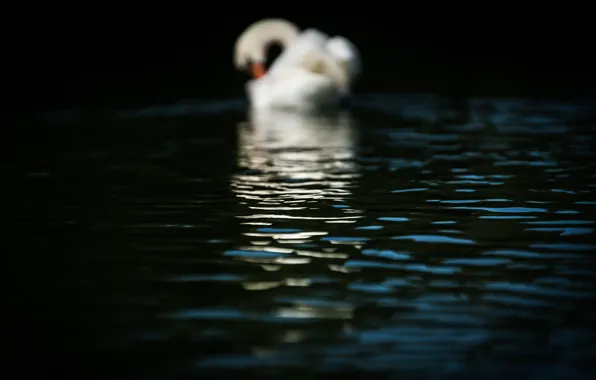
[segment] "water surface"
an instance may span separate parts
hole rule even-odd
[[[418,378],[472,377],[491,378],[507,374],[523,378],[589,378],[594,372],[596,314],[591,309],[595,293],[596,170],[593,135],[596,125],[593,103],[492,99],[444,99],[430,96],[374,95],[361,96],[353,112],[315,117],[298,117],[286,114],[246,115],[242,101],[182,101],[177,104],[88,114],[72,110],[45,115],[42,145],[32,138],[21,147],[17,178],[18,221],[28,223],[32,273],[43,273],[29,299],[56,328],[47,347],[67,346],[61,353],[81,355],[80,368],[115,379],[168,379],[239,373],[245,378],[306,378],[358,373],[383,378],[388,374]]]

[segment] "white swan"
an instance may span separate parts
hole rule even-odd
[[[338,107],[350,94],[351,86],[361,70],[360,54],[355,46],[348,40],[341,36],[331,37],[315,29],[308,29],[301,32],[293,23],[282,19],[265,19],[252,24],[238,38],[235,45],[234,59],[235,65],[239,70],[250,69],[253,79],[247,82],[246,91],[252,108],[281,108],[303,110],[311,110],[329,107]],[[272,63],[267,72],[265,68],[267,49],[271,44],[280,44],[283,50],[279,57]]]

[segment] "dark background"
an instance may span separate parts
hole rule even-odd
[[[264,17],[281,17],[294,21],[300,28],[316,27],[330,34],[342,34],[353,41],[362,52],[364,73],[356,88],[356,92],[437,92],[449,95],[555,96],[560,97],[591,95],[594,87],[592,43],[588,10],[561,3],[551,10],[545,5],[487,3],[476,7],[463,3],[457,8],[434,3],[378,2],[339,3],[329,2],[279,3],[277,12],[267,3],[242,3],[196,2],[177,7],[173,4],[151,6],[147,3],[136,6],[85,3],[80,10],[71,5],[44,10],[35,5],[36,13],[23,17],[11,41],[15,53],[9,55],[16,68],[8,76],[17,80],[21,98],[30,106],[50,108],[168,102],[183,98],[242,97],[246,74],[237,72],[232,63],[232,51],[235,38],[251,23]]]

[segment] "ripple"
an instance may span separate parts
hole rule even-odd
[[[168,313],[164,315],[165,318],[172,319],[242,319],[246,318],[245,314],[237,310],[224,307],[219,308],[190,309],[189,309]]]
[[[548,211],[542,208],[538,208],[516,207],[502,207],[498,208],[478,207],[467,207],[459,206],[457,207],[449,207],[455,209],[462,209],[477,210],[493,212],[498,213],[531,213],[535,212],[540,213],[544,213]]]
[[[320,239],[323,241],[328,241],[332,243],[333,244],[350,244],[361,243],[370,240],[370,238],[366,237],[334,237],[328,236],[330,237],[324,237]]]
[[[375,256],[380,258],[384,258],[394,260],[406,260],[411,259],[411,254],[402,252],[398,252],[391,250],[385,250],[369,249],[365,249],[361,251],[363,255]]]
[[[595,224],[596,222],[592,221],[584,220],[553,220],[549,221],[542,221],[524,222],[522,223],[531,224],[548,224],[548,225],[552,224],[573,225],[584,225]]]
[[[491,219],[500,220],[519,219],[533,219],[537,218],[535,216],[519,215],[482,215],[478,217],[481,219]]]
[[[325,221],[340,220],[350,220],[350,221],[362,218],[364,216],[357,216],[335,217],[311,217],[303,216],[305,217],[297,216],[284,215],[266,214],[254,214],[256,215],[251,215],[237,216],[237,218],[246,219],[291,219],[314,220],[321,220]]]
[[[457,267],[440,266],[432,266],[421,264],[408,264],[405,268],[407,271],[420,272],[438,274],[454,274],[460,271]]]
[[[492,282],[485,285],[487,289],[494,290],[503,290],[510,291],[517,293],[536,295],[545,295],[551,297],[555,296],[569,298],[588,298],[592,297],[596,294],[592,292],[584,292],[576,290],[569,291],[562,289],[547,288],[533,285],[519,283],[499,282]]]
[[[429,190],[429,188],[413,188],[409,189],[400,189],[390,191],[393,193],[397,193],[414,192],[419,192]]]
[[[240,257],[263,258],[275,258],[280,257],[285,255],[281,253],[277,253],[261,251],[252,250],[248,251],[238,250],[231,250],[224,252],[224,256]]]
[[[526,228],[526,231],[549,232],[559,232],[561,236],[583,235],[590,234],[594,233],[594,229],[590,228],[548,228]]]
[[[582,244],[560,243],[536,243],[529,246],[532,248],[540,248],[558,250],[570,250],[572,251],[579,250],[596,251],[596,244]]]
[[[261,228],[257,229],[257,231],[267,233],[292,233],[301,232],[300,230],[296,229],[290,229],[276,228],[272,228],[269,227],[265,228]]]
[[[383,228],[383,226],[377,225],[371,225],[369,226],[360,226],[355,228],[355,229],[360,230],[379,230]]]
[[[402,269],[403,267],[402,265],[387,263],[375,261],[355,260],[350,260],[343,264],[347,268],[374,268],[397,269]]]
[[[460,244],[477,244],[473,240],[467,239],[454,238],[446,236],[434,235],[408,235],[404,236],[396,236],[391,239],[398,240],[412,240],[416,242],[431,243],[437,243]]]
[[[354,283],[349,285],[349,289],[356,291],[364,292],[369,293],[390,293],[393,291],[392,288],[381,284],[365,283]]]
[[[501,250],[487,251],[482,254],[489,255],[498,255],[515,257],[524,258],[562,258],[560,259],[569,258],[580,258],[584,256],[565,253],[560,254],[546,253],[541,253],[533,251],[519,250],[515,250],[499,249]]]
[[[402,217],[380,217],[376,219],[383,221],[398,222],[404,222],[409,220],[408,218]]]
[[[489,258],[461,258],[459,259],[447,259],[442,262],[446,265],[451,265],[474,266],[486,266],[490,267],[498,265],[503,265],[512,262],[512,260],[507,258],[498,259],[496,258],[493,259]]]

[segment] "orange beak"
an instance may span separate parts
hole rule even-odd
[[[257,62],[251,64],[251,72],[254,79],[258,79],[265,75],[265,68],[263,64],[264,63]]]

